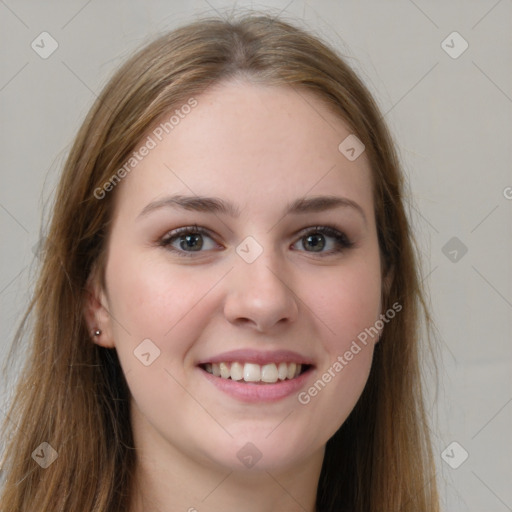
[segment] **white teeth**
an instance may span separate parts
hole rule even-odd
[[[245,363],[243,373],[245,382],[257,382],[261,380],[261,369],[260,365],[251,363]]]
[[[225,379],[226,379],[230,377],[230,370],[227,364],[225,363],[221,363],[219,364],[220,370],[220,376]]]
[[[240,363],[236,362],[231,364],[230,372],[231,374],[231,379],[237,381],[242,380],[243,378],[243,367]]]
[[[220,363],[207,363],[203,366],[206,371],[214,376],[237,381],[254,382],[274,383],[298,377],[302,370],[302,364],[281,362],[280,364],[272,363],[261,365],[253,363],[242,363],[236,362],[230,363],[222,362]]]
[[[288,372],[287,376],[289,380],[290,379],[294,378],[296,369],[296,364],[294,363],[290,363],[288,366]]]
[[[261,367],[261,381],[269,383],[273,383],[277,382],[278,378],[278,371],[276,365],[273,363],[265,365]]]
[[[287,378],[288,372],[287,364],[283,362],[281,362],[278,367],[278,376],[279,380],[284,380]]]

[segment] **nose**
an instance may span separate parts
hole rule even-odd
[[[264,251],[254,262],[248,263],[241,259],[237,261],[234,269],[229,275],[229,288],[224,308],[224,314],[228,321],[238,326],[246,325],[260,332],[270,332],[275,329],[295,322],[298,316],[298,299],[289,272],[285,271],[283,263],[278,261],[271,251]]]

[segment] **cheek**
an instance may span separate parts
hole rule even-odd
[[[369,260],[353,260],[352,264],[345,265],[325,276],[320,283],[316,281],[316,293],[313,303],[317,305],[315,312],[324,323],[328,334],[326,339],[328,352],[344,350],[362,331],[374,325],[379,316],[381,296],[381,279],[378,259],[373,258]]]
[[[113,315],[112,325],[117,353],[131,393],[143,415],[150,417],[157,411],[164,411],[169,404],[179,404],[188,400],[182,386],[187,386],[187,368],[183,364],[190,350],[205,328],[205,324],[211,316],[205,309],[207,302],[204,298],[221,276],[218,272],[199,273],[197,268],[178,267],[156,258],[149,261],[142,256],[132,256],[118,259],[112,253],[111,264],[107,268],[107,281],[109,285],[109,297]]]
[[[378,257],[365,260],[355,260],[323,278],[314,280],[318,284],[317,291],[311,300],[317,306],[314,310],[315,315],[319,320],[318,324],[324,334],[320,339],[325,356],[310,387],[299,398],[299,402],[307,407],[312,416],[318,415],[324,418],[326,427],[332,435],[348,416],[362,393],[371,368],[374,345],[378,339],[378,332],[374,329],[380,313],[381,279]]]
[[[120,259],[114,252],[107,266],[107,281],[109,285],[109,295],[116,346],[117,350],[126,351],[129,347],[133,351],[142,340],[149,338],[161,349],[162,355],[169,353],[171,359],[176,360],[176,356],[183,354],[202,327],[202,322],[210,317],[203,311],[207,302],[204,298],[222,276],[221,272],[215,270],[200,272],[198,268],[174,265],[169,264],[164,258],[148,258],[143,255],[131,255]]]

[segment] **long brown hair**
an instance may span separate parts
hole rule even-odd
[[[166,113],[223,79],[241,78],[271,85],[287,85],[313,92],[341,117],[364,144],[371,167],[376,221],[385,277],[389,271],[394,275],[389,287],[383,287],[383,312],[398,302],[403,310],[386,326],[376,347],[367,385],[350,416],[328,442],[317,493],[318,512],[435,512],[440,509],[420,372],[420,322],[432,323],[422,287],[417,251],[405,206],[404,180],[390,134],[376,104],[364,84],[333,49],[305,30],[263,14],[251,13],[229,21],[218,18],[202,19],[159,37],[130,58],[112,77],[87,115],[67,159],[57,191],[34,295],[12,346],[20,346],[25,335],[30,340],[28,356],[2,430],[7,445],[2,463],[4,474],[0,512],[73,511],[121,512],[129,509],[136,458],[129,416],[129,392],[115,351],[92,343],[84,318],[86,282],[94,267],[104,268],[105,247],[116,189],[99,199],[93,193],[111,179],[150,128]],[[38,457],[50,457],[54,448],[58,456],[47,469],[36,463]],[[34,318],[31,329],[28,333],[29,320]],[[423,342],[431,343],[430,333]]]

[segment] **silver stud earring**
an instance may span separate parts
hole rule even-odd
[[[93,335],[96,337],[101,335],[102,331],[100,329],[96,328],[97,329],[93,330]]]

